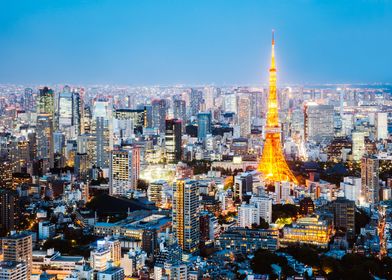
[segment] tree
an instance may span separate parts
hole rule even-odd
[[[269,227],[269,223],[265,221],[261,216],[260,218],[260,222],[258,226],[255,222],[255,224],[252,224],[252,229],[268,229]]]
[[[254,273],[261,274],[266,274],[273,275],[273,270],[271,266],[272,264],[276,264],[282,268],[282,272],[281,276],[283,280],[288,276],[294,275],[295,273],[291,267],[289,267],[286,257],[276,255],[275,253],[262,249],[260,249],[255,252],[253,259],[251,261],[251,267]]]
[[[313,267],[314,266],[319,266],[320,264],[320,259],[319,255],[322,251],[318,248],[307,245],[299,245],[297,246],[293,245],[295,246],[290,246],[286,248],[281,249],[281,251],[286,253],[292,256],[297,260],[305,264]]]
[[[279,218],[296,218],[299,213],[299,207],[295,206],[297,205],[289,204],[276,204],[272,206],[272,221],[276,221]]]
[[[263,250],[261,249],[255,252],[254,258],[251,261],[251,267],[254,272],[258,274],[271,274],[272,272],[271,264],[276,263],[278,257],[274,254],[267,250]]]
[[[147,181],[146,181],[142,179],[138,179],[137,181],[137,185],[138,189],[144,191],[142,192],[147,192],[149,186]]]

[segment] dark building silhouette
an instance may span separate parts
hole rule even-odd
[[[300,208],[299,210],[301,215],[308,215],[313,213],[315,208],[312,199],[309,197],[304,197],[300,202]]]
[[[12,186],[12,165],[10,161],[0,161],[0,187],[3,188],[11,188]]]
[[[334,227],[341,230],[345,231],[349,237],[354,236],[355,232],[355,202],[342,197],[338,197],[335,201],[331,202],[328,206],[329,210],[333,213],[334,219]]]
[[[181,142],[182,138],[182,124],[181,120],[175,119],[167,119],[165,122],[165,145],[166,157],[167,163],[177,163],[181,160],[182,150]]]
[[[18,221],[18,215],[19,211],[18,209],[19,199],[16,191],[2,189],[0,192],[0,232],[1,236],[7,235],[10,231],[15,230],[15,226],[17,225]]]
[[[155,229],[147,229],[143,231],[142,236],[142,248],[149,256],[155,254],[158,247],[157,233]]]

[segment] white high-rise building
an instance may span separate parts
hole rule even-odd
[[[215,105],[214,100],[215,102],[216,88],[214,87],[208,86],[210,87],[205,87],[204,92],[205,106],[207,111],[209,111],[213,109]]]
[[[348,177],[344,177],[344,181],[340,183],[340,187],[343,191],[346,199],[354,201],[357,205],[359,205],[361,198],[361,178],[357,177],[353,177],[352,176]]]
[[[29,279],[27,278],[31,276],[28,276],[27,271],[27,267],[26,263],[22,262],[8,261],[2,261],[4,262],[0,262],[0,279],[3,280],[12,280]]]
[[[112,110],[111,106],[108,101],[96,101],[94,105],[93,120],[93,134],[95,134],[96,148],[95,152],[96,156],[96,163],[98,167],[104,168],[108,168],[110,163],[110,153],[113,148],[113,133],[112,114]]]
[[[108,262],[111,261],[111,250],[108,248],[104,248],[102,247],[97,249],[90,252],[90,263],[92,267],[95,271],[102,271],[106,270],[109,266],[108,267]]]
[[[234,94],[226,94],[228,95],[224,95],[224,108],[226,112],[230,112],[237,113],[237,96]]]
[[[377,140],[386,139],[388,138],[388,113],[384,112],[378,112],[376,116],[376,126]]]
[[[59,129],[62,130],[66,127],[70,127],[72,124],[73,102],[72,93],[69,89],[69,91],[64,89],[64,91],[60,93],[59,98],[59,113],[58,119]]]
[[[271,223],[272,219],[272,199],[266,196],[252,196],[250,200],[250,204],[255,204],[259,212],[259,217],[264,219],[266,222]]]
[[[246,204],[244,201],[243,204],[238,207],[238,225],[241,227],[247,227],[251,228],[253,223],[258,225],[260,223],[260,219],[259,210],[256,205],[252,204]]]
[[[58,116],[57,114],[58,129],[64,132],[68,131],[67,136],[78,135],[81,131],[81,125],[83,109],[83,105],[82,100],[80,97],[80,93],[74,89],[73,90],[68,86],[64,86],[63,91],[59,94],[58,103]]]
[[[52,224],[48,221],[40,221],[38,225],[38,239],[41,240],[45,240],[53,238],[55,235],[56,230],[55,229],[55,224]]]
[[[302,109],[296,108],[292,110],[291,117],[291,127],[292,133],[299,133],[302,138],[304,137],[304,112]]]
[[[334,135],[334,107],[331,105],[320,105],[313,103],[308,103],[305,108],[305,139],[308,141],[312,141],[319,142],[325,139],[331,139]]]
[[[353,130],[354,125],[353,121],[354,117],[353,114],[346,114],[346,113],[341,116],[342,126],[342,130],[341,128],[342,135],[350,135],[352,130]]]
[[[365,136],[364,132],[353,132],[352,135],[352,153],[353,159],[354,161],[358,161],[361,160],[361,159],[365,153]]]
[[[101,248],[109,249],[110,251],[111,260],[115,266],[120,264],[121,256],[121,247],[120,240],[113,237],[109,237],[109,236],[97,241],[97,247],[98,249]]]

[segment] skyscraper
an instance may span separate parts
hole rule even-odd
[[[388,138],[388,113],[386,112],[378,112],[376,115],[376,128],[377,140],[386,139]]]
[[[362,194],[364,201],[370,204],[379,203],[379,161],[376,157],[370,156],[366,156],[362,158],[361,165],[361,180]]]
[[[37,118],[37,154],[38,158],[43,160],[44,164],[44,169],[47,170],[54,167],[54,152],[53,129],[53,118],[48,114],[40,114]]]
[[[59,129],[62,130],[67,127],[73,126],[72,125],[73,117],[73,96],[71,90],[68,86],[65,86],[63,90],[59,95],[59,104],[58,121]]]
[[[265,128],[265,140],[261,159],[259,164],[258,169],[263,175],[265,179],[273,182],[290,181],[297,183],[297,180],[289,168],[287,164],[282,151],[281,136],[281,128],[279,123],[278,112],[277,90],[276,83],[276,72],[274,48],[274,37],[272,37],[272,52],[270,72],[268,105],[267,118],[267,122]]]
[[[311,141],[320,142],[325,139],[331,139],[334,135],[334,107],[331,105],[320,105],[313,103],[308,103],[305,107],[305,141]]]
[[[24,140],[25,141],[18,141],[17,146],[17,161],[16,163],[18,172],[26,171],[28,163],[30,162],[29,151],[29,145],[28,141]]]
[[[59,100],[58,105],[59,103],[58,118],[58,125],[59,129],[63,131],[68,128],[72,128],[71,132],[76,134],[76,135],[81,133],[82,125],[82,110],[83,105],[80,96],[79,92],[75,90],[71,90],[70,86],[65,86],[59,96]]]
[[[18,220],[18,195],[16,191],[12,190],[8,190],[2,189],[0,192],[0,230],[2,235],[5,235],[11,231],[14,230]]]
[[[204,88],[204,97],[206,110],[210,111],[210,110],[214,109],[215,103],[215,99],[217,90],[215,87],[209,86]]]
[[[54,151],[54,153],[63,155],[63,151],[65,147],[65,137],[64,133],[60,132],[61,131],[57,131],[53,133]]]
[[[36,132],[30,132],[27,137],[28,139],[29,158],[32,162],[33,161],[37,158],[37,136]]]
[[[198,139],[204,141],[209,133],[210,135],[211,133],[211,113],[209,112],[202,112],[197,114],[198,126]]]
[[[243,137],[247,138],[249,135],[251,131],[251,106],[249,96],[243,95],[241,95],[238,100],[238,119],[237,123],[239,124],[240,128],[240,133],[241,137]]]
[[[81,126],[81,132],[86,133],[91,133],[92,131],[92,116],[91,107],[89,106],[84,106],[82,115]]]
[[[88,174],[90,169],[90,163],[88,159],[88,154],[86,153],[81,153],[77,152],[75,156],[75,160],[74,169],[75,175],[77,175],[79,179],[85,180],[88,178]]]
[[[110,169],[110,176],[109,180],[110,190],[110,194],[115,195],[125,196],[130,191],[136,189],[137,181],[139,177],[140,167],[140,149],[136,147],[129,147],[119,150],[114,150],[111,152]]]
[[[47,170],[54,167],[54,150],[53,133],[55,125],[54,122],[54,110],[55,112],[54,103],[54,94],[53,90],[48,88],[49,87],[45,87],[39,90],[38,103],[37,130],[37,136],[38,158],[43,160],[44,165],[44,169]]]
[[[183,100],[177,99],[173,101],[173,112],[174,118],[181,120],[184,124],[186,120],[186,102]]]
[[[233,94],[228,94],[224,95],[224,109],[226,112],[237,113],[238,109],[237,105],[238,105],[237,98],[236,94],[232,93]]]
[[[113,146],[113,137],[112,114],[112,110],[110,105],[108,101],[103,100],[99,100],[94,103],[93,124],[93,129],[95,137],[96,145],[96,149],[95,153],[96,157],[96,166],[103,168],[108,168],[110,161],[110,152]]]
[[[166,100],[162,99],[157,99],[152,101],[152,124],[153,128],[157,129],[159,134],[160,133],[164,133],[165,129],[165,122],[167,111],[167,107]]]
[[[12,186],[12,164],[10,161],[4,160],[0,160],[0,188],[5,188],[10,189]]]
[[[29,112],[35,110],[35,103],[33,89],[29,88],[26,88],[24,92],[24,109]]]
[[[352,132],[352,152],[353,160],[356,161],[360,161],[363,156],[365,153],[365,136],[364,132],[360,132],[356,131],[354,132]]]
[[[146,115],[145,117],[146,121],[146,127],[148,128],[152,128],[153,126],[153,120],[152,122],[153,116],[152,109],[152,105],[146,105],[142,106],[144,107]],[[138,109],[140,109],[139,106]]]
[[[189,117],[193,116],[197,116],[201,109],[201,106],[204,100],[203,99],[203,92],[199,90],[195,89],[191,89],[191,91],[189,95],[189,105],[190,103],[189,110]]]
[[[76,135],[78,135],[82,133],[84,133],[83,119],[84,113],[84,104],[83,99],[81,96],[81,92],[79,91],[74,90],[73,92],[72,99],[73,103],[72,104],[72,124],[74,128]]]
[[[166,159],[167,163],[176,163],[181,160],[182,148],[181,144],[182,136],[182,123],[180,120],[176,119],[170,119],[165,121],[166,125],[165,134],[165,147]]]
[[[54,104],[54,94],[53,90],[48,88],[49,87],[45,87],[39,90],[38,101],[38,113],[41,114],[48,114],[53,120],[54,118],[54,109],[55,111]]]
[[[196,181],[188,180],[177,180],[176,184],[173,187],[173,206],[172,210],[173,218],[173,230],[177,238],[179,244],[185,253],[193,253],[198,250],[200,233],[199,218],[199,190]]]

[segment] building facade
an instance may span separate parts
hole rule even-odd
[[[174,193],[172,210],[173,218],[173,229],[179,244],[185,253],[193,253],[198,250],[200,234],[199,215],[199,190],[196,181],[190,180],[177,180],[173,188],[173,195]]]

